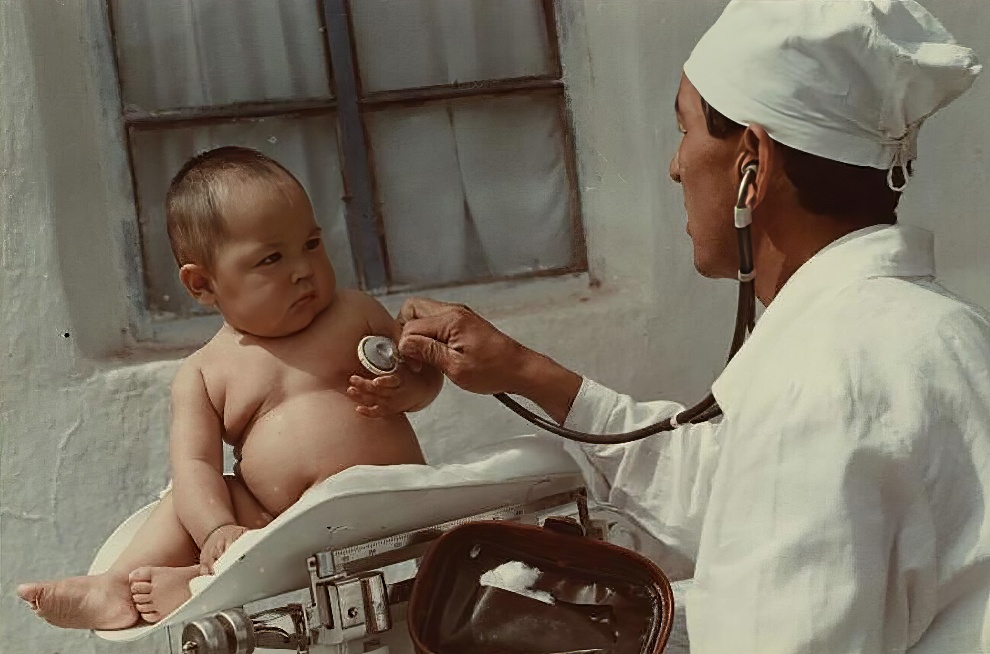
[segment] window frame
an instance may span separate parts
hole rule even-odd
[[[542,7],[550,60],[549,70],[546,74],[500,79],[490,79],[387,91],[363,92],[356,48],[350,0],[313,0],[319,23],[330,98],[238,102],[230,104],[144,111],[127,108],[120,66],[122,56],[114,22],[114,4],[133,0],[105,0],[106,16],[120,105],[135,221],[125,229],[125,255],[134,334],[137,340],[152,340],[162,323],[203,321],[211,316],[157,318],[147,305],[147,273],[140,223],[141,208],[134,165],[133,135],[137,132],[239,122],[274,117],[291,119],[336,113],[339,168],[342,180],[347,229],[358,287],[369,294],[380,296],[418,291],[548,277],[587,272],[588,264],[573,129],[563,76],[555,0],[538,0]],[[493,275],[428,285],[402,285],[392,282],[384,222],[372,149],[365,120],[368,113],[459,99],[477,100],[508,95],[520,96],[537,94],[555,96],[563,132],[564,166],[568,185],[573,259],[569,265],[508,275]]]

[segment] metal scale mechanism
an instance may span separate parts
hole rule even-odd
[[[186,623],[181,631],[182,654],[250,654],[258,650],[282,650],[316,654],[390,654],[390,646],[384,643],[396,623],[402,621],[420,559],[434,540],[446,532],[465,523],[483,521],[506,521],[542,525],[548,518],[579,522],[589,537],[603,539],[603,523],[590,519],[585,488],[579,487],[522,504],[510,505],[423,528],[348,547],[317,552],[307,558],[310,600],[308,604],[294,603],[250,614],[242,608],[233,608]]]

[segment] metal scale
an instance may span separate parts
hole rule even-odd
[[[420,559],[434,540],[449,530],[468,522],[497,520],[541,525],[548,519],[579,522],[589,537],[604,538],[602,522],[590,520],[585,488],[579,487],[526,503],[507,506],[354,546],[317,552],[308,558],[310,600],[308,604],[293,603],[249,615],[243,608],[234,608],[186,623],[182,631],[182,654],[250,654],[257,649],[287,650],[305,654],[389,654],[389,646],[382,643],[383,638],[404,615]]]

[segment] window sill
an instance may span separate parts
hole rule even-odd
[[[555,307],[570,306],[577,302],[588,302],[600,289],[600,283],[585,272],[552,277],[532,278],[432,289],[415,292],[389,294],[376,297],[392,315],[396,315],[405,301],[412,297],[426,297],[440,301],[467,305],[487,318],[494,319],[521,313],[534,313]]]
[[[486,317],[493,320],[515,315],[528,315],[558,308],[572,307],[577,303],[587,302],[604,293],[599,283],[586,272],[555,277],[533,278],[435,289],[418,292],[385,295],[376,297],[392,315],[396,315],[404,302],[413,296],[426,297],[445,302],[465,304]],[[149,321],[134,349],[148,353],[165,351],[191,351],[208,341],[222,325],[222,319],[218,314],[180,319]]]

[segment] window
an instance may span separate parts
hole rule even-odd
[[[170,179],[187,158],[203,150],[230,143],[253,147],[275,158],[297,176],[309,192],[341,285],[378,294],[587,270],[574,158],[562,79],[553,1],[545,0],[108,0],[108,15],[116,59],[138,219],[134,275],[140,277],[144,308],[156,320],[188,317],[201,311],[179,284],[164,228],[164,196]]]

